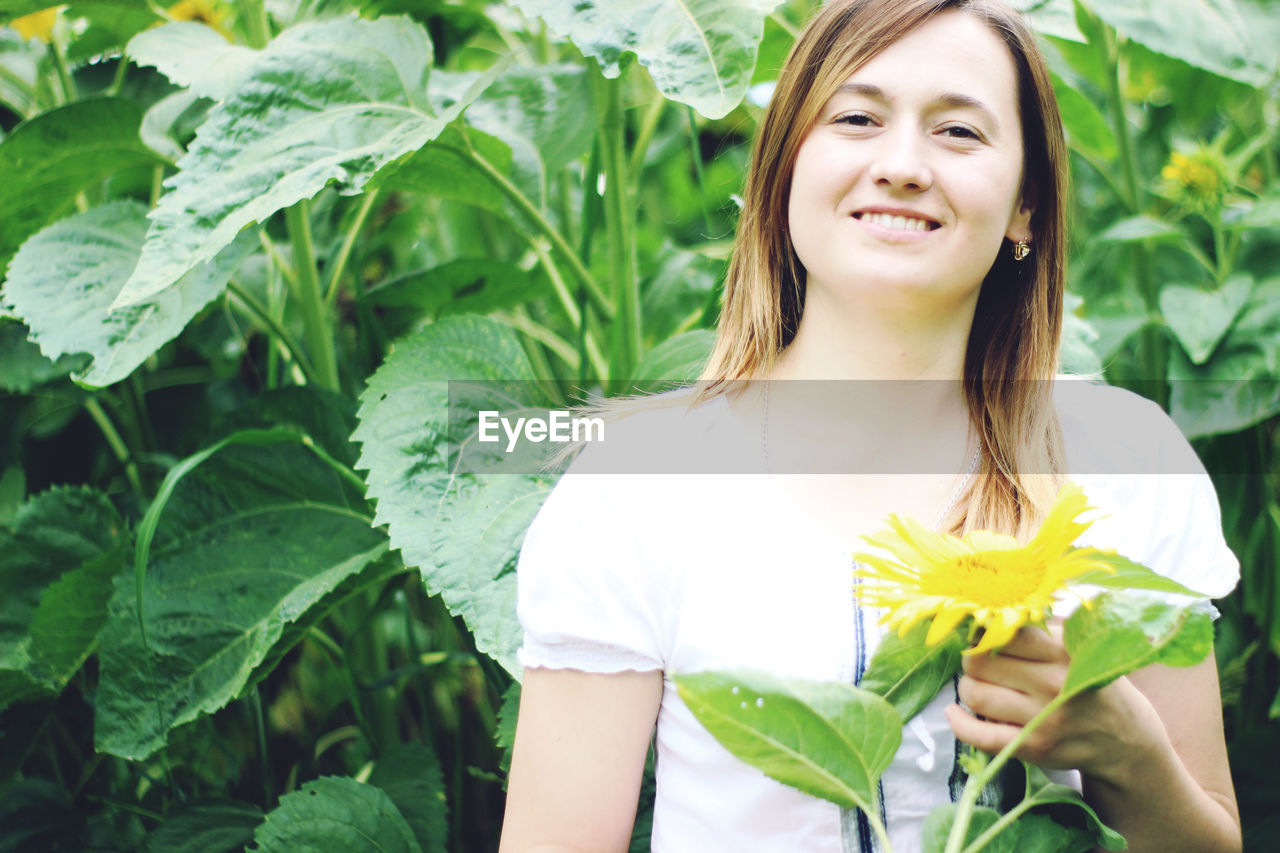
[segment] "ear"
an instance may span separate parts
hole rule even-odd
[[[1030,223],[1035,211],[1037,194],[1034,184],[1026,183],[1016,209],[1010,219],[1006,235],[1007,239],[1015,243],[1024,241],[1031,242],[1033,235]]]

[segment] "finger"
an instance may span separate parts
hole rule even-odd
[[[998,656],[994,658],[962,663],[964,675],[977,681],[995,685],[1023,693],[1042,702],[1048,701],[1059,693],[1065,680],[1067,668],[1062,664]]]
[[[1034,661],[1059,662],[1068,660],[1065,649],[1060,641],[1043,628],[1036,626],[1023,626],[1011,641],[1002,648],[995,657],[1002,656]],[[976,654],[969,657],[981,657]]]
[[[1020,732],[1020,727],[1006,723],[979,720],[958,705],[950,705],[945,710],[945,716],[956,738],[961,741],[985,752],[993,754],[1004,748]]]
[[[974,713],[988,720],[1018,725],[1025,725],[1044,707],[1044,703],[1024,693],[998,685],[979,681],[966,676],[959,679],[958,692],[960,701]]]

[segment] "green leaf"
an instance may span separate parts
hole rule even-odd
[[[981,849],[985,853],[1086,853],[1093,848],[1093,838],[1081,829],[1060,825],[1046,815],[1027,814],[1021,816],[988,841]],[[926,853],[943,853],[948,835],[954,822],[957,806],[953,803],[948,803],[934,809],[925,820],[922,830],[922,850]],[[965,845],[971,843],[1000,819],[1000,813],[988,807],[976,807],[973,812],[966,834]]]
[[[1119,554],[1103,552],[1091,555],[1090,560],[1106,563],[1113,571],[1096,570],[1076,577],[1071,583],[1085,584],[1108,589],[1132,589],[1171,593],[1199,598],[1206,597],[1201,593],[1192,590],[1177,582]],[[1069,551],[1080,550],[1072,547]]]
[[[509,176],[512,164],[512,151],[502,141],[474,129],[456,124],[442,131],[437,139],[425,145],[397,167],[390,168],[379,175],[371,185],[455,200],[495,212],[513,215],[508,199],[488,174],[476,164],[476,157],[481,158],[503,177]]]
[[[1115,138],[1108,122],[1094,102],[1056,73],[1051,73],[1051,79],[1057,98],[1063,122],[1070,146],[1092,158],[1108,163],[1113,162],[1117,156],[1117,148]]]
[[[254,833],[257,853],[331,853],[337,849],[347,853],[421,853],[422,849],[416,841],[411,829],[389,796],[379,788],[345,777],[323,777],[303,786],[301,790],[285,796]]]
[[[1123,675],[1150,664],[1161,663],[1171,666],[1187,666],[1196,664],[1211,652],[1213,632],[1211,616],[1199,608],[1179,607],[1141,596],[1106,593],[1096,598],[1089,607],[1081,606],[1065,622],[1064,643],[1071,660],[1061,693],[1067,696],[1103,686]]]
[[[646,354],[634,370],[636,377],[635,390],[641,392],[653,392],[685,385],[697,379],[702,373],[714,345],[715,333],[709,330],[692,330],[667,339]]]
[[[450,611],[464,619],[474,636],[478,649],[494,657],[513,674],[520,671],[514,657],[522,636],[515,614],[515,561],[525,531],[551,488],[552,476],[452,473],[449,464],[449,380],[484,380],[506,389],[512,406],[532,403],[533,373],[513,330],[492,320],[473,317],[447,318],[397,342],[387,360],[368,382],[353,439],[363,445],[358,467],[368,469],[368,496],[377,502],[376,523],[388,525],[392,546],[401,550],[406,565],[419,568],[428,591],[440,594]]]
[[[702,725],[734,755],[780,782],[847,808],[876,809],[878,780],[889,765],[901,741],[902,719],[888,702],[869,691],[841,682],[820,682],[783,678],[760,672],[732,671],[677,675],[675,679],[679,695]]]
[[[0,801],[0,853],[27,853],[31,851],[84,851],[87,846],[83,837],[85,818],[68,800],[66,795],[54,781],[42,778],[24,778],[15,783]]]
[[[244,46],[231,44],[218,32],[205,24],[192,21],[176,21],[138,33],[128,44],[127,53],[140,66],[153,66],[177,86],[188,87],[193,94],[217,100],[229,97],[237,90],[259,56],[260,52]]]
[[[1227,207],[1223,214],[1223,224],[1225,228],[1233,230],[1280,228],[1280,198],[1269,197],[1252,202],[1234,204]]]
[[[505,143],[511,149],[513,181],[536,206],[546,207],[549,178],[591,148],[596,130],[598,113],[594,106],[594,93],[587,69],[579,65],[554,65],[550,66],[514,66],[501,73],[467,110],[465,119],[467,124]],[[464,81],[470,86],[478,75],[453,74],[455,88]]]
[[[256,806],[230,799],[195,800],[173,811],[148,837],[147,853],[241,853],[253,840],[255,828],[265,819],[262,811]]]
[[[956,803],[945,803],[932,810],[924,821],[921,832],[921,841],[923,853],[943,853],[956,815],[957,807]],[[975,807],[964,840],[966,844],[970,843],[999,819],[1000,815],[996,810],[984,807]],[[1017,853],[1012,846],[1012,836],[1004,834],[997,836],[983,848],[984,853]]]
[[[24,395],[33,388],[61,378],[83,367],[87,360],[80,356],[61,358],[55,363],[42,354],[38,345],[30,340],[30,331],[21,323],[0,319],[0,364],[4,365],[0,373],[0,390]],[[4,306],[0,302],[0,311]]]
[[[1091,0],[1086,5],[1105,22],[1133,40],[1154,51],[1220,75],[1255,86],[1265,85],[1270,79],[1278,60],[1274,45],[1255,42],[1249,28],[1231,0]]]
[[[1063,327],[1060,344],[1059,357],[1062,373],[1079,376],[1101,376],[1103,372],[1102,361],[1097,351],[1100,347],[1101,336],[1090,321],[1084,318],[1081,313],[1083,302],[1082,297],[1068,290],[1064,295]]]
[[[1258,282],[1239,316],[1205,363],[1197,366],[1179,349],[1174,349],[1170,356],[1168,376],[1171,381],[1170,411],[1173,418],[1188,438],[1220,433],[1238,432],[1280,412],[1280,277]]]
[[[519,682],[513,682],[503,694],[502,702],[497,715],[497,723],[494,729],[494,735],[495,745],[503,752],[499,764],[500,769],[504,774],[509,771],[519,707],[521,692],[521,686]]]
[[[122,47],[136,34],[162,21],[162,17],[144,0],[76,0],[67,7],[65,14],[68,19],[82,18],[87,24],[83,32],[77,36],[68,48],[68,58],[74,61],[88,60]]]
[[[55,488],[28,501],[0,531],[0,706],[44,695],[59,693],[92,652],[107,613],[113,578],[125,567],[128,542],[121,520],[105,496],[86,488]]]
[[[1167,241],[1181,241],[1187,239],[1185,232],[1173,224],[1162,219],[1146,215],[1137,215],[1120,220],[1093,238],[1097,242],[1129,243],[1148,240]]]
[[[1026,762],[1021,762],[1025,772],[1026,786],[1024,797],[1036,807],[1051,805],[1066,806],[1082,818],[1088,831],[1092,836],[1090,846],[1083,848],[1087,851],[1096,845],[1111,851],[1122,851],[1128,847],[1123,836],[1106,825],[1078,791],[1071,787],[1052,782],[1040,768]]]
[[[0,142],[0,208],[6,212],[0,220],[0,267],[6,266],[21,242],[71,209],[78,194],[93,187],[124,169],[161,163],[154,153],[143,144],[138,134],[144,108],[133,100],[117,98],[96,98],[77,102],[49,111],[23,124]]]
[[[764,17],[778,5],[778,0],[585,0],[572,4],[548,0],[514,0],[513,5],[527,15],[541,17],[552,31],[571,40],[583,54],[598,59],[605,77],[618,77],[626,55],[632,52],[649,71],[658,89],[669,98],[690,105],[709,118],[722,118],[742,100],[755,65],[757,47],[762,37]]]
[[[142,579],[129,574],[118,580],[103,636],[95,734],[98,750],[141,760],[163,745],[171,728],[220,708],[243,691],[290,624],[300,620],[331,591],[386,553],[386,540],[358,510],[360,498],[348,481],[294,438],[282,445],[282,437],[264,446],[228,445],[195,469],[179,466],[185,477],[167,480],[157,501],[163,512],[149,513],[139,531],[139,555],[147,572]],[[150,543],[148,524],[160,522]]]
[[[46,0],[0,0],[0,21],[8,22],[14,18],[21,17],[48,8],[51,4]]]
[[[1166,284],[1159,290],[1160,311],[1193,363],[1199,365],[1207,361],[1249,299],[1254,284],[1252,276],[1242,273],[1233,276],[1215,291],[1179,284]]]
[[[930,624],[926,622],[916,626],[903,638],[895,630],[884,636],[860,682],[860,686],[883,697],[896,709],[903,720],[910,720],[929,704],[960,669],[961,654],[966,644],[961,632],[953,632],[936,645],[929,646],[924,643]]]
[[[4,294],[7,307],[31,326],[32,338],[50,359],[82,351],[93,359],[88,367],[74,375],[75,380],[91,386],[108,386],[128,376],[138,365],[179,334],[193,316],[223,291],[228,280],[256,243],[246,234],[207,263],[187,273],[171,288],[146,301],[113,311],[110,307],[137,263],[147,228],[146,207],[134,201],[116,201],[51,224],[25,242],[11,262]]]
[[[367,291],[366,295],[374,304],[389,308],[410,308],[435,316],[470,313],[481,314],[531,301],[545,295],[551,287],[542,266],[527,270],[514,263],[489,259],[459,259],[430,269],[413,272],[397,277]]]
[[[211,111],[151,216],[152,224],[137,268],[114,303],[118,307],[144,301],[171,286],[192,269],[211,259],[245,227],[333,185],[343,194],[357,194],[380,169],[414,151],[441,132],[468,105],[487,76],[443,114],[437,115],[427,99],[426,88],[432,54],[430,37],[422,27],[403,17],[371,21],[343,19],[294,27],[270,42],[245,74],[237,90]]]
[[[369,779],[369,783],[382,789],[396,806],[412,830],[418,844],[425,853],[445,853],[449,830],[443,774],[439,761],[433,750],[424,741],[398,745],[387,754],[379,758]]]

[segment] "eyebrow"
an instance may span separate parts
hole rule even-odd
[[[984,114],[997,130],[1000,124],[994,113],[985,103],[978,99],[962,93],[942,93],[933,100],[944,108],[967,108],[976,110]],[[854,82],[847,82],[839,87],[836,93],[859,95],[887,102],[891,100],[882,88],[874,85]]]

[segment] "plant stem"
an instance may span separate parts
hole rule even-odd
[[[964,849],[961,853],[976,853],[989,843],[1010,824],[1014,822],[1024,813],[1035,805],[1034,801],[1030,798],[1025,798],[1003,815],[993,824]]]
[[[130,61],[127,54],[121,53],[118,58],[112,81],[105,93],[110,96],[118,96],[122,88],[125,79],[128,66]]]
[[[364,193],[360,207],[352,224],[345,235],[343,243],[333,263],[332,271],[326,289],[325,298],[326,304],[333,304],[341,277],[345,271],[353,246],[379,194],[379,190],[375,189]]]
[[[537,229],[541,234],[547,238],[556,252],[566,263],[578,279],[587,288],[588,295],[598,311],[606,317],[613,317],[615,309],[583,262],[567,243],[564,237],[519,190],[495,167],[474,149],[461,149],[441,144],[441,150],[447,150],[473,162]]]
[[[248,291],[232,279],[227,286],[229,291],[247,311],[251,315],[265,326],[278,342],[283,345],[310,383],[319,384],[309,360],[280,324],[264,306]]]
[[[627,165],[628,173],[634,184],[638,183],[643,170],[645,155],[655,133],[660,119],[667,102],[665,97],[658,96],[652,101],[643,118],[637,135],[631,150],[631,154]]]
[[[1124,110],[1124,101],[1121,82],[1121,61],[1116,32],[1109,26],[1099,21],[1098,26],[1101,37],[1097,46],[1104,66],[1107,70],[1108,107],[1119,154],[1123,194],[1121,200],[1130,215],[1137,215],[1142,210],[1143,198],[1138,179],[1135,149]],[[1148,323],[1140,333],[1140,354],[1145,376],[1139,377],[1150,384],[1150,390],[1156,402],[1167,408],[1166,365],[1165,341],[1160,326]],[[1145,243],[1132,246],[1131,255],[1136,285],[1150,315],[1158,315],[1158,288],[1151,273],[1149,250]]]
[[[641,335],[638,285],[635,266],[635,236],[629,206],[627,168],[625,150],[625,124],[622,100],[622,78],[604,81],[604,111],[601,124],[602,162],[605,178],[605,218],[613,301],[617,309],[614,328],[610,336],[611,347],[609,367],[610,382],[615,392],[620,392],[639,359]]]
[[[52,57],[63,94],[64,104],[77,100],[78,96],[77,88],[68,66],[61,40],[55,32],[49,43],[49,52]]]
[[[337,364],[323,295],[320,288],[319,276],[314,255],[310,226],[309,201],[303,200],[286,209],[286,220],[293,250],[293,259],[298,285],[296,294],[301,310],[307,346],[319,385],[331,391],[339,391]]]
[[[122,438],[96,399],[91,397],[85,403],[85,409],[98,427],[118,461],[122,464],[127,478],[140,504],[145,504],[146,500],[137,465]]]
[[[988,762],[981,772],[969,777],[964,788],[948,838],[944,853],[961,853],[962,848],[978,797],[982,791],[1042,722],[1077,693],[1059,692],[1046,706],[1021,728],[1015,737]]]
[[[270,40],[270,24],[263,0],[237,0],[237,6],[240,18],[243,22],[248,45],[253,48],[260,49],[266,46]]]
[[[248,699],[253,723],[258,755],[258,768],[262,789],[264,811],[270,810],[273,806],[275,801],[271,779],[271,771],[265,727],[265,721],[260,689],[260,685],[255,685],[250,692]]]

